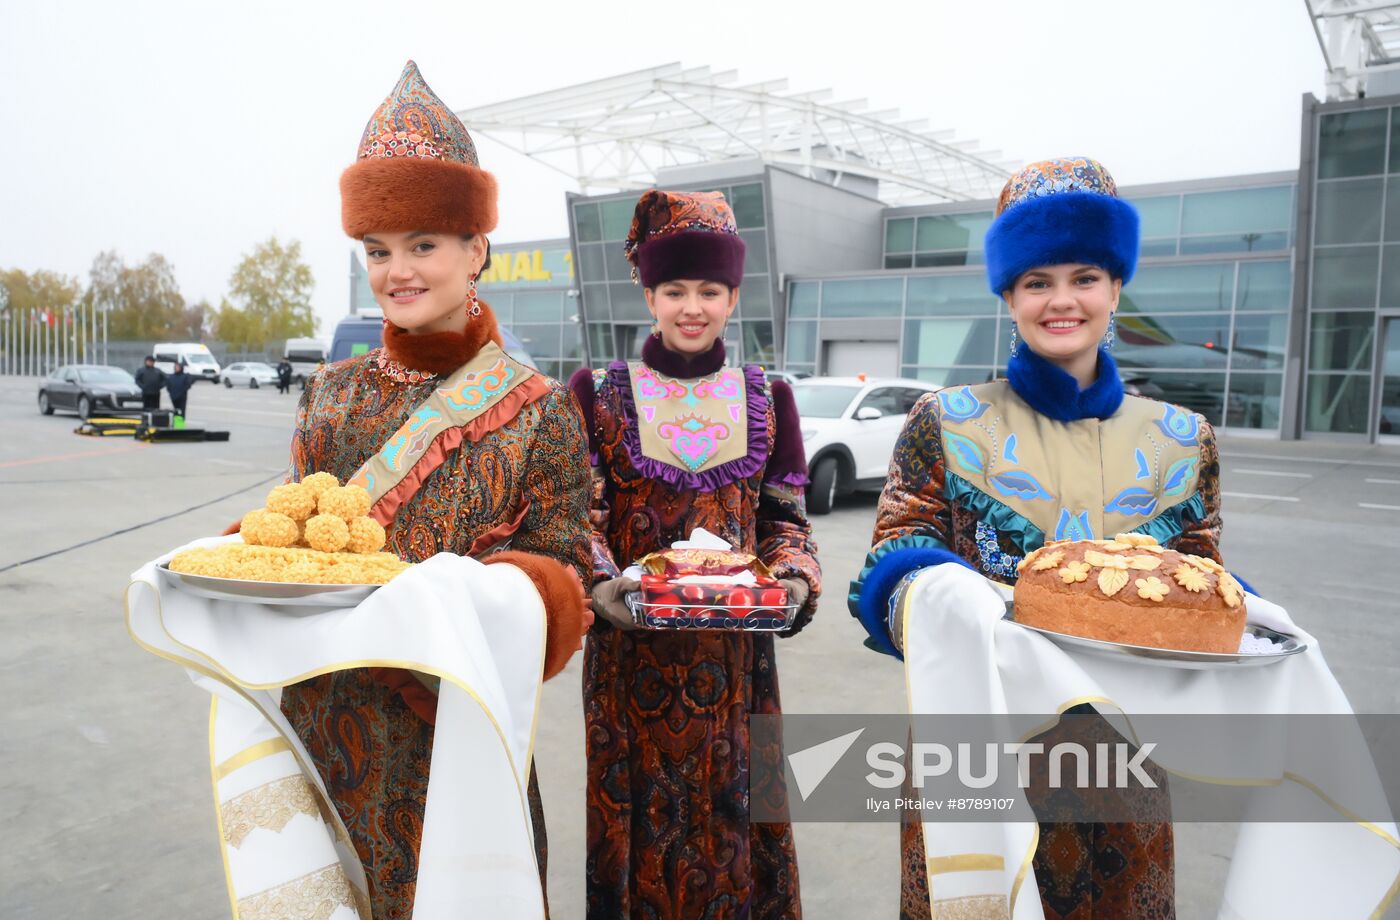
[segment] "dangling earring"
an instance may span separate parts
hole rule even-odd
[[[659,340],[661,336],[659,328],[659,324],[654,323],[651,329],[651,337]]]
[[[466,304],[468,317],[473,318],[480,316],[482,312],[481,305],[477,298],[476,278],[469,279]]]
[[[1112,349],[1115,341],[1116,314],[1110,314],[1110,317],[1105,335],[1103,341],[1103,347]]]
[[[1014,357],[1018,354],[1019,342],[1017,328],[1014,321],[1011,328],[1009,351],[1009,357]]]

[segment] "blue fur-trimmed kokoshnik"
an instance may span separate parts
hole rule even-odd
[[[1100,193],[1080,191],[1068,191],[1039,197],[1027,198],[1007,209],[993,223],[985,236],[985,254],[989,284],[993,293],[999,296],[1012,287],[1019,276],[1032,269],[1056,264],[1079,263],[1096,265],[1126,283],[1132,279],[1138,257],[1140,220],[1136,209],[1126,201]]]
[[[1117,187],[1110,173],[1097,161],[1087,157],[1066,157],[1030,163],[1010,178],[999,196],[995,218],[984,240],[989,286],[997,297],[1012,288],[1017,278],[1031,269],[1058,264],[1080,263],[1098,266],[1126,284],[1134,273],[1138,256],[1140,220],[1136,208],[1117,197]]]

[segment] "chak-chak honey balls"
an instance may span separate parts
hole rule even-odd
[[[350,533],[346,522],[339,517],[328,514],[318,514],[307,521],[305,529],[305,539],[310,548],[324,552],[338,552],[346,548],[350,539]]]
[[[326,472],[317,472],[303,479],[300,484],[313,492],[317,499],[327,489],[339,487],[339,481],[333,474]]]
[[[256,581],[304,584],[383,584],[411,566],[389,553],[356,554],[344,553],[323,553],[303,548],[278,548],[227,542],[218,546],[196,548],[177,554],[169,563],[171,570],[183,573]]]
[[[358,486],[327,488],[320,496],[318,503],[318,512],[323,515],[334,515],[347,523],[367,515],[371,506],[371,500],[368,491]]]
[[[384,529],[374,518],[362,517],[354,520],[348,525],[349,541],[347,545],[348,552],[365,554],[378,552],[386,544],[386,534]]]
[[[264,508],[249,512],[243,519],[240,525],[240,530],[246,543],[272,547],[291,547],[297,542],[299,531],[297,522],[285,514],[268,510]]]
[[[386,530],[368,514],[372,499],[362,487],[343,487],[332,473],[315,473],[300,482],[278,485],[267,495],[266,506],[246,513],[240,523],[241,542],[187,551],[177,555],[169,564],[174,571],[246,580],[309,584],[383,584],[410,565],[381,550],[386,545]]]
[[[269,511],[283,514],[297,522],[305,521],[316,511],[317,497],[314,491],[300,483],[289,483],[273,488],[267,496],[266,506]]]

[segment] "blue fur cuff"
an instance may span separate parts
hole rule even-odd
[[[985,256],[989,283],[993,293],[998,296],[1009,290],[1020,275],[1033,268],[1057,264],[1078,263],[1097,265],[1125,283],[1131,280],[1138,258],[1140,223],[1138,213],[1132,205],[1118,198],[1096,193],[1066,192],[1025,200],[1007,209],[992,224],[985,236]]]
[[[903,658],[890,640],[887,623],[889,597],[905,575],[917,569],[947,563],[954,563],[973,568],[968,562],[950,551],[933,547],[911,547],[893,551],[881,557],[865,578],[861,588],[856,615],[870,636],[869,646],[877,651]]]

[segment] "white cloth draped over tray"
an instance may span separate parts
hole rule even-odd
[[[1128,738],[1134,714],[1350,714],[1351,706],[1328,668],[1316,641],[1297,627],[1282,608],[1250,595],[1246,599],[1251,621],[1307,639],[1309,650],[1272,665],[1204,670],[1173,669],[1067,651],[1043,636],[1004,620],[1006,591],[957,565],[926,568],[906,590],[903,643],[910,714],[1056,713],[1089,702]],[[1394,822],[1248,823],[1241,825],[1218,915],[1225,918],[1377,917],[1400,881],[1400,844]],[[925,820],[923,828],[934,917],[943,901],[951,915],[1039,920],[1043,915],[1031,866],[1039,832],[1036,823],[958,823]],[[1240,759],[1198,744],[1172,749],[1192,762],[1153,762],[1172,773],[1258,786],[1260,796],[1311,796],[1307,776],[1339,776],[1333,751],[1286,742],[1281,750],[1259,752],[1270,773],[1242,775]],[[1346,758],[1346,781],[1321,791],[1343,807],[1355,789],[1379,795],[1379,780],[1359,731],[1350,738],[1360,755]]]
[[[327,672],[360,667],[401,667],[441,677],[414,908],[415,920],[479,916],[537,918],[545,914],[526,793],[542,678],[546,627],[543,605],[529,577],[514,567],[441,553],[403,573],[354,608],[295,607],[211,600],[182,591],[162,590],[156,567],[179,549],[133,573],[126,597],[128,630],[147,651],[186,667],[195,683],[214,694],[210,728],[211,762],[226,874],[235,915],[243,919],[311,915],[329,920],[369,916],[364,871],[308,754],[278,706],[280,688]],[[234,538],[202,539],[180,549],[216,545]]]

